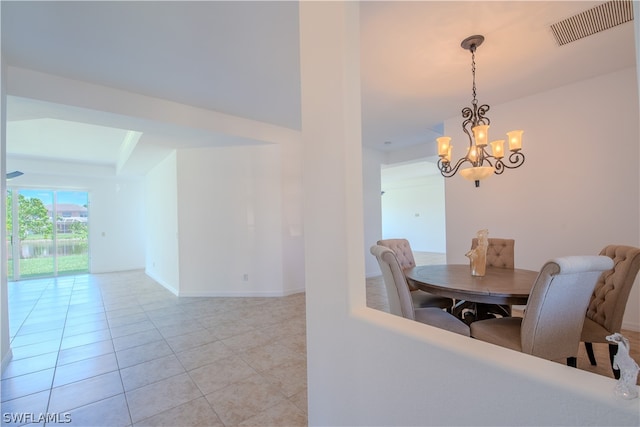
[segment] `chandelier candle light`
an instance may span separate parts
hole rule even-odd
[[[485,104],[479,106],[476,98],[475,65],[475,52],[485,39],[482,35],[473,35],[462,41],[461,47],[471,52],[472,58],[472,73],[473,81],[472,92],[473,98],[471,107],[465,107],[462,111],[462,129],[468,135],[469,145],[466,156],[459,159],[453,166],[451,162],[451,137],[444,136],[437,139],[439,160],[438,167],[442,175],[447,178],[453,176],[460,170],[460,174],[466,179],[475,181],[475,186],[479,188],[480,180],[487,178],[493,173],[502,174],[506,168],[514,169],[522,165],[525,159],[524,155],[521,151],[523,130],[516,130],[507,132],[509,155],[505,160],[504,140],[498,140],[488,143],[488,132],[491,121],[485,115],[490,109],[489,105]],[[469,163],[470,167],[460,169],[463,164]],[[487,150],[487,145],[491,145],[491,155]]]

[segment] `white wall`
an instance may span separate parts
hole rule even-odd
[[[305,249],[307,256],[307,320],[309,425],[339,425],[637,425],[640,421],[640,400],[624,401],[613,396],[614,380],[439,330],[365,307],[363,238],[362,161],[360,133],[358,46],[358,4],[353,2],[301,2],[300,7],[302,103],[302,134],[304,146],[305,220]]]
[[[91,183],[89,187],[90,217],[90,247],[91,263],[90,272],[95,273],[140,269],[145,266],[145,238],[146,234],[144,196],[144,182],[140,179],[135,180],[110,180]]]
[[[507,127],[524,129],[523,150],[526,156],[525,164],[518,169],[508,170],[499,176],[493,176],[482,182],[479,188],[457,176],[446,180],[447,242],[447,262],[466,262],[465,254],[471,239],[479,229],[488,228],[490,237],[510,237],[516,240],[516,266],[537,270],[550,258],[569,255],[596,254],[607,244],[622,244],[640,246],[639,175],[637,161],[639,154],[639,116],[636,83],[636,69],[632,68],[580,82],[503,105],[492,106],[490,137],[497,140]],[[637,284],[626,311],[623,327],[640,331]],[[458,117],[445,121],[445,130],[452,134],[453,140],[461,140]]]
[[[369,252],[369,248],[382,238],[382,210],[381,185],[381,166],[385,156],[380,151],[363,148],[362,152],[363,188],[364,226],[365,270],[366,277],[377,276],[381,274],[377,261]]]
[[[305,261],[303,215],[302,203],[303,195],[302,172],[302,148],[299,132],[293,140],[281,138],[279,142],[282,202],[282,218],[281,233],[282,255],[282,294],[286,295],[304,290],[305,273],[304,266]]]
[[[219,148],[182,150],[177,153],[180,274],[179,294],[187,296],[257,296],[283,295],[282,199],[281,150],[277,144],[233,148]],[[303,283],[297,283],[296,293],[303,290]]]
[[[177,178],[176,152],[173,152],[149,172],[145,178],[146,224],[145,245],[145,259],[146,273],[156,281],[175,294],[179,294],[179,274],[178,223]]]

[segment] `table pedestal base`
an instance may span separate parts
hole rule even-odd
[[[478,303],[467,301],[457,301],[452,310],[452,314],[459,318],[466,323],[470,324],[475,321],[499,317],[511,317],[511,307],[508,305]]]

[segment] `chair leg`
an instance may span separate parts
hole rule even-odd
[[[620,370],[613,368],[614,358],[615,354],[616,354],[618,349],[618,345],[616,344],[609,344],[609,353],[610,361],[612,369],[614,376],[615,380],[620,378]]]
[[[577,366],[577,358],[575,357],[568,357],[567,360],[567,366],[573,367],[576,368]]]
[[[593,350],[593,346],[591,342],[585,342],[585,347],[590,363],[593,367],[597,365],[595,357]]]

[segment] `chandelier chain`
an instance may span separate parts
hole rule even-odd
[[[476,93],[476,83],[475,76],[476,72],[475,55],[475,45],[470,48],[472,55],[472,96],[473,94],[472,104],[475,105],[477,104]]]

